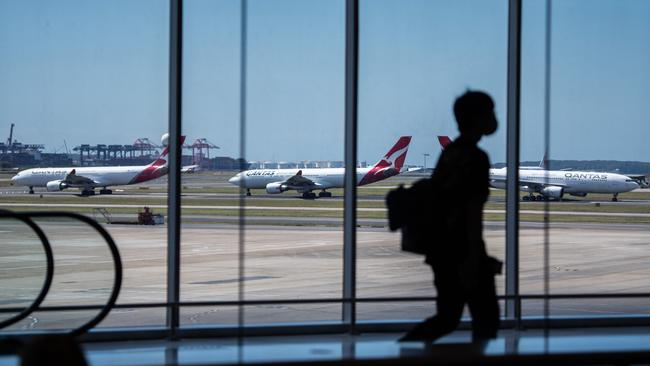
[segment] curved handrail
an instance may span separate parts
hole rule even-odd
[[[0,329],[1,329],[21,321],[38,308],[45,298],[50,288],[52,282],[54,271],[54,260],[51,245],[47,237],[40,227],[36,224],[28,217],[16,215],[9,211],[1,210],[0,213],[0,217],[7,217],[19,220],[23,222],[27,225],[34,231],[41,241],[46,257],[46,264],[47,264],[45,280],[38,295],[30,305],[18,314],[10,318],[0,322]]]
[[[123,269],[121,258],[116,244],[108,232],[94,220],[86,216],[80,214],[68,212],[25,212],[15,213],[4,209],[0,214],[0,216],[8,216],[20,218],[71,218],[82,222],[94,228],[106,242],[109,248],[114,264],[115,273],[114,277],[112,290],[108,300],[96,316],[84,324],[69,333],[73,336],[77,336],[84,333],[101,322],[108,314],[116,302],[122,285]]]

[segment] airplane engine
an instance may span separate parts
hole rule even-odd
[[[501,181],[494,180],[490,180],[489,184],[490,184],[491,187],[496,188],[502,189],[506,189],[506,183]]]
[[[267,193],[272,194],[278,194],[288,190],[289,188],[285,185],[281,183],[270,183],[266,185],[266,189]]]
[[[48,182],[46,186],[47,190],[51,192],[56,191],[61,191],[69,187],[68,186],[67,184],[60,180],[54,180],[56,181],[52,181]]]
[[[545,196],[557,199],[561,199],[563,195],[564,191],[564,188],[560,187],[552,186],[548,186],[550,187],[546,187],[539,192]]]

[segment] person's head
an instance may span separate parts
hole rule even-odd
[[[494,112],[494,103],[491,97],[486,93],[479,91],[473,91],[469,90],[457,98],[454,104],[454,113],[461,135],[471,137],[478,139],[485,135],[490,135],[496,131],[498,125]]]

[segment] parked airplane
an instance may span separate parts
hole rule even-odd
[[[110,186],[135,184],[155,179],[164,176],[168,171],[168,147],[165,147],[161,155],[149,165],[143,166],[117,166],[93,167],[47,168],[34,168],[21,171],[11,178],[13,185],[28,186],[30,194],[34,194],[34,187],[46,187],[47,191],[59,191],[69,188],[80,188],[82,196],[95,195],[94,187],[102,187],[99,194],[111,194],[112,190],[106,188]],[[185,139],[184,135],[181,139],[181,145]],[[163,141],[167,140],[164,135]]]
[[[311,169],[258,169],[243,171],[230,178],[228,182],[246,189],[247,195],[251,195],[250,189],[265,189],[268,194],[277,194],[293,189],[303,194],[303,198],[316,198],[316,194],[311,191],[321,189],[317,197],[331,197],[331,193],[325,190],[332,188],[340,188],[344,186],[344,168],[313,168]],[[366,168],[356,168],[357,184],[361,186],[379,181],[396,175],[400,173],[405,160],[411,136],[402,136],[383,158],[372,167]]]
[[[201,170],[200,165],[190,165],[188,166],[183,166],[181,169],[181,173],[185,173],[190,174],[197,172]]]
[[[618,201],[618,194],[639,188],[639,185],[635,179],[621,174],[597,172],[554,170],[541,169],[538,167],[522,167],[519,171],[519,186],[521,191],[530,193],[522,198],[525,201],[556,199],[560,201],[565,193],[575,196],[584,197],[589,193],[613,193],[612,201]],[[495,188],[506,189],[506,182],[507,168],[491,168],[489,173],[490,177],[490,185]],[[451,141],[448,136],[437,136],[443,150]],[[535,197],[534,193],[540,194]]]

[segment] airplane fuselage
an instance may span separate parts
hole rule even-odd
[[[344,186],[344,180],[345,168],[312,168],[310,169],[257,169],[244,171],[239,173],[229,180],[229,182],[247,189],[264,189],[269,183],[281,182],[295,176],[298,171],[302,171],[302,176],[311,180],[318,182],[318,186],[309,188],[314,189],[319,189],[340,188]],[[358,185],[363,185],[371,183],[362,179],[374,168],[369,167],[367,168],[357,168],[356,174]]]
[[[520,180],[524,181],[537,183],[540,185],[555,185],[559,187],[563,187],[563,192],[571,194],[602,193],[619,193],[631,191],[640,186],[632,179],[624,175],[613,173],[590,172],[580,171],[565,171],[539,170],[519,169]],[[498,188],[505,189],[506,168],[490,169],[490,183],[493,187]],[[527,192],[537,192],[523,183],[520,189]]]
[[[247,195],[251,194],[250,189],[265,189],[268,194],[278,194],[291,189],[303,194],[303,198],[315,198],[313,190],[322,190],[318,197],[331,197],[331,192],[325,192],[326,189],[344,187],[345,175],[345,168],[317,168],[305,169],[296,168],[292,169],[257,169],[242,171],[229,179],[229,183],[247,189]],[[371,167],[356,169],[356,185],[361,186],[380,181],[399,174],[404,164],[411,136],[401,136],[388,152],[375,164]]]
[[[147,166],[115,166],[111,167],[76,167],[54,168],[33,168],[22,171],[12,178],[13,184],[18,185],[36,187],[46,187],[48,182],[65,179],[67,175],[74,169],[77,175],[86,177],[100,183],[94,186],[105,186],[126,185],[136,183],[137,177],[149,167]]]

